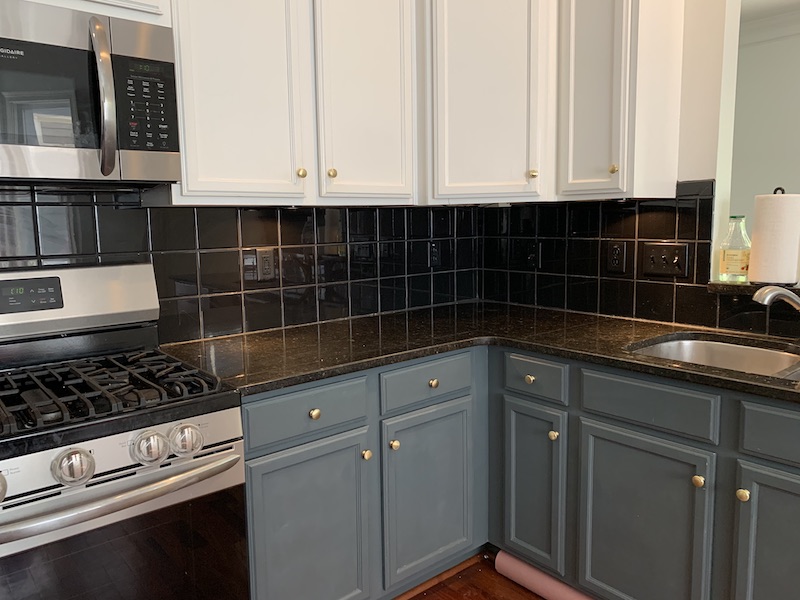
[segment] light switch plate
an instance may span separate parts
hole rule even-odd
[[[642,271],[643,275],[670,277],[688,277],[688,243],[658,242],[643,242]]]

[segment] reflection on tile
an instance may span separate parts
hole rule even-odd
[[[350,279],[364,279],[377,277],[378,273],[377,248],[377,244],[373,243],[363,243],[361,244],[350,244]]]
[[[244,247],[265,246],[277,246],[279,241],[278,234],[278,211],[275,209],[248,209],[242,208],[240,211],[240,216],[242,235],[242,243]]]
[[[433,237],[442,238],[454,236],[454,209],[450,207],[445,208],[434,208],[431,210],[432,220],[432,232]]]
[[[406,213],[405,209],[389,208],[378,208],[379,234],[380,240],[401,240],[405,239],[406,225]]]
[[[509,230],[509,212],[508,208],[502,207],[491,207],[483,209],[484,216],[483,235],[488,236],[504,236],[508,234]]]
[[[473,238],[456,239],[456,269],[472,269],[480,266],[478,247],[478,240]]]
[[[126,206],[131,208],[136,207],[141,207],[142,203],[141,191],[138,189],[131,189],[132,190],[96,191],[94,194],[95,203],[99,205],[111,205]]]
[[[532,305],[536,305],[536,276],[532,273],[510,273],[509,278],[509,298],[510,302],[514,303]]]
[[[408,274],[422,273],[430,271],[429,255],[430,245],[429,241],[412,241],[407,244],[408,260]]]
[[[753,301],[750,296],[733,296],[719,295],[719,315],[718,326],[722,328],[759,333],[766,333],[767,312],[765,306]]]
[[[625,201],[610,201],[602,203],[601,212],[601,236],[605,238],[634,238],[636,235],[636,225],[637,205],[636,201],[630,200]]]
[[[237,209],[216,207],[212,208],[197,208],[197,222],[199,246],[201,249],[220,248],[234,248],[239,246],[238,237]]]
[[[186,298],[188,299],[166,300],[160,300],[160,313],[158,323],[158,336],[160,344],[190,340],[200,338],[199,302],[197,298]]]
[[[321,321],[349,317],[349,304],[348,285],[344,283],[331,285],[321,285],[318,289],[319,317]]]
[[[198,294],[196,253],[183,253],[157,253],[152,256],[158,294],[159,298],[166,298]]]
[[[556,308],[565,308],[565,277],[562,275],[557,275],[537,274],[537,306]]]
[[[266,253],[272,259],[273,272],[271,277],[259,280],[258,262],[257,257],[256,250],[242,250],[243,285],[245,290],[274,288],[280,286],[280,257],[278,248],[264,248],[260,250]]]
[[[483,299],[488,300],[502,302],[508,302],[508,273],[503,271],[484,270],[483,293]]]
[[[446,273],[437,273],[433,275],[433,305],[439,304],[450,303],[455,302],[455,278],[451,271]]]
[[[502,238],[486,238],[483,243],[483,266],[487,269],[504,269],[508,267],[508,239]]]
[[[634,312],[634,282],[625,280],[600,279],[600,313],[615,316],[633,317]]]
[[[567,206],[563,203],[554,203],[550,204],[542,204],[538,206],[537,219],[537,232],[539,237],[565,237],[567,232]]]
[[[30,268],[34,268],[39,265],[37,259],[21,259],[19,260],[0,260],[0,269],[15,269]]]
[[[600,232],[600,203],[594,202],[579,202],[568,204],[568,232],[571,237],[586,238],[598,237]]]
[[[348,267],[347,246],[343,244],[339,245],[326,245],[317,247],[317,275],[319,283],[327,283],[339,281],[344,281],[348,279]]]
[[[662,200],[651,200],[641,201],[639,205],[639,212],[638,235],[639,239],[675,239],[676,233],[677,203],[675,199],[664,199]]]
[[[454,243],[454,239],[440,239],[438,240],[432,240],[430,248],[431,264],[431,268],[435,271],[455,270]]]
[[[97,206],[96,212],[100,252],[146,252],[148,248],[148,233],[147,210],[142,208],[120,208],[113,206]]]
[[[314,235],[314,214],[313,209],[307,208],[290,208],[280,210],[280,241],[281,245],[291,245],[312,244],[315,242]]]
[[[183,207],[150,208],[151,235],[153,251],[181,250],[196,249],[194,209]]]
[[[41,259],[41,265],[44,267],[69,266],[86,266],[96,264],[98,264],[99,260],[97,255],[88,255],[84,256],[75,256],[53,257],[49,258],[45,257]]]
[[[593,277],[567,277],[566,305],[567,309],[576,311],[597,313],[598,309],[598,292],[599,286],[598,279]]]
[[[314,246],[307,246],[305,247],[281,248],[281,274],[283,285],[296,285],[311,284],[315,283],[315,269]]]
[[[378,284],[377,280],[370,280],[351,283],[350,288],[352,311],[353,316],[372,314],[378,312]]]
[[[37,206],[40,248],[43,255],[60,255],[91,254],[96,252],[95,231],[93,208],[89,206]]]
[[[408,237],[412,239],[427,239],[431,237],[431,213],[429,208],[423,207],[414,207],[407,210],[408,222]]]
[[[317,322],[316,286],[304,286],[306,287],[290,288],[282,290],[282,297],[284,308],[284,322],[286,326]]]
[[[711,244],[700,242],[697,244],[696,255],[696,262],[695,283],[705,285],[710,281],[711,265]]]
[[[475,300],[479,299],[479,291],[477,271],[473,270],[468,270],[464,271],[456,271],[456,300]]]
[[[635,313],[634,316],[638,318],[662,321],[673,321],[674,293],[674,285],[666,283],[637,282],[636,287]]]
[[[200,294],[208,294],[241,291],[241,284],[239,254],[238,250],[200,253]]]
[[[431,304],[431,276],[428,274],[424,275],[416,275],[408,277],[409,295],[409,308],[428,306]]]
[[[36,203],[55,204],[94,204],[94,193],[83,191],[71,191],[67,189],[48,188],[46,189],[37,189],[34,195]]]
[[[12,203],[21,202],[30,203],[33,199],[31,186],[0,185],[0,203]]]
[[[379,273],[381,277],[404,275],[406,273],[405,258],[405,242],[385,242],[378,245],[379,261]]]
[[[338,208],[316,208],[317,244],[333,244],[342,243],[347,241],[347,220],[346,209]]]
[[[700,198],[698,201],[698,227],[697,240],[711,241],[712,237],[713,219],[713,198]]]
[[[104,265],[142,263],[151,263],[152,259],[150,254],[145,252],[139,253],[122,253],[100,254],[99,257],[99,262]]]
[[[568,241],[567,254],[567,273],[571,275],[593,276],[597,278],[599,269],[599,242],[596,240],[575,240],[571,239]]]
[[[510,232],[512,236],[529,237],[534,237],[536,234],[536,217],[537,209],[536,205],[513,205],[510,210]]]
[[[473,207],[456,207],[456,223],[455,228],[457,237],[474,237],[480,234],[477,229],[477,221],[476,217],[477,209]]]
[[[709,292],[705,286],[684,286],[680,285],[676,287],[675,321],[679,323],[715,327],[717,320],[717,295]]]
[[[239,333],[243,332],[242,311],[242,296],[238,294],[219,296],[209,296],[201,298],[201,308],[204,337],[213,337]]]
[[[561,274],[565,273],[566,265],[566,241],[561,239],[546,239],[540,241],[538,249],[539,263],[539,271],[544,273]]]
[[[383,312],[387,311],[402,310],[406,309],[406,278],[402,277],[385,278],[379,281],[380,288],[379,292],[380,300],[380,310]]]
[[[34,214],[31,205],[21,205],[19,206],[0,206],[0,246],[0,256],[4,257],[27,256],[36,256],[36,245],[34,229]]]
[[[768,310],[768,334],[773,335],[792,338],[794,340],[800,339],[800,321],[797,317],[797,310],[786,303],[782,302],[778,302],[771,305]]]
[[[349,237],[351,242],[373,241],[377,240],[377,227],[376,223],[377,215],[377,210],[374,208],[352,208],[348,210],[349,223],[348,221]]]
[[[687,240],[697,240],[698,215],[697,206],[697,200],[693,198],[688,199],[677,199],[678,226],[678,231],[677,235],[678,239]]]

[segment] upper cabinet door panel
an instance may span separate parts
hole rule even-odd
[[[301,46],[308,46],[308,37],[301,39],[295,11],[301,3],[290,0],[228,0],[224,5],[224,17],[218,3],[211,0],[173,0],[178,66],[180,107],[183,120],[182,126],[183,194],[223,195],[297,196],[303,194],[303,179],[297,177],[297,170],[301,168],[300,103]]]
[[[491,2],[480,0],[435,0],[433,7],[433,125],[434,195],[438,197],[517,195],[536,196],[540,191],[540,182],[549,167],[542,163],[541,145],[546,137],[541,116],[546,104],[541,97],[547,82],[541,81],[546,69],[543,36],[547,35],[545,2],[536,0],[502,0]]]
[[[561,61],[561,129],[559,137],[559,193],[600,192],[625,192],[625,183],[630,41],[630,0],[570,0],[563,3]]]
[[[395,197],[411,198],[414,186],[416,97],[415,84],[415,27],[414,4],[412,0],[317,0],[315,26],[317,70],[317,96],[320,186],[323,195]]]
[[[171,25],[170,0],[28,0],[26,1],[47,4],[84,12],[155,24],[168,27]]]

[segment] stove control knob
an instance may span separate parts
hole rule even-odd
[[[145,431],[136,437],[130,449],[131,457],[136,461],[146,466],[157,465],[164,461],[169,454],[169,443],[166,437],[162,433],[151,431]]]
[[[173,452],[180,457],[186,457],[194,455],[202,449],[204,443],[203,436],[200,430],[196,425],[190,424],[183,424],[173,427],[169,434],[169,441]]]
[[[82,449],[68,449],[58,455],[51,464],[51,472],[56,481],[67,486],[80,486],[87,482],[93,475],[95,471],[95,461],[91,454],[87,451]]]
[[[0,475],[0,502],[4,500],[7,492],[7,482],[5,477],[1,474]]]

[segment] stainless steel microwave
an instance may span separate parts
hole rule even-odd
[[[102,16],[20,0],[3,0],[0,12],[0,177],[17,179],[155,182],[174,182],[180,180],[180,164],[173,37],[169,28]]]

